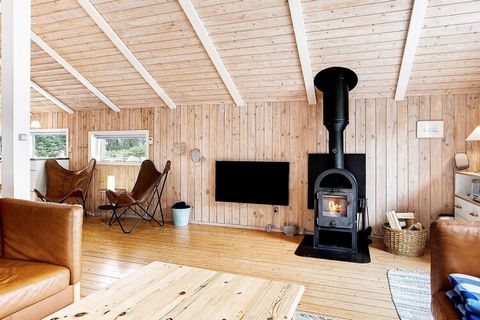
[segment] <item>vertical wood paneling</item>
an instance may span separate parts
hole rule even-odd
[[[380,213],[384,213],[388,210],[392,210],[395,208],[388,208],[387,205],[387,156],[386,152],[387,148],[387,106],[385,98],[376,99],[375,105],[376,117],[376,170],[376,214],[375,234],[381,234],[381,227],[385,220],[385,216]]]
[[[212,160],[210,156],[209,142],[210,134],[209,130],[210,120],[209,120],[211,108],[207,105],[203,105],[201,109],[202,109],[202,142],[200,145],[200,149],[205,159],[206,160],[201,162],[201,192],[200,190],[202,201],[201,199],[202,205],[201,210],[202,222],[209,222],[210,216],[209,212],[210,208],[209,194],[210,190],[209,191],[210,168],[209,164]]]
[[[411,211],[416,212],[418,217],[419,199],[419,141],[416,137],[416,128],[419,117],[419,97],[408,97],[407,101],[408,117],[408,210]]]
[[[190,105],[182,108],[187,108],[187,116],[186,114],[187,121],[185,125],[187,126],[186,156],[187,166],[187,195],[182,199],[188,200],[190,205],[193,206],[195,197],[195,163],[191,159],[191,151],[195,145],[195,117],[194,106]],[[195,208],[192,208],[191,213],[191,220],[195,220]],[[224,223],[224,218],[222,214],[221,220],[217,216],[217,222]]]
[[[454,136],[455,152],[465,152],[466,147],[464,141],[467,136],[466,129],[466,121],[465,117],[466,111],[466,95],[459,95],[454,97],[455,104],[454,123]]]
[[[176,201],[182,200],[192,204],[192,221],[264,228],[269,223],[277,229],[288,223],[311,229],[313,225],[313,211],[307,209],[307,153],[323,153],[327,151],[327,132],[323,125],[323,113],[320,100],[316,108],[301,102],[266,102],[250,103],[242,109],[232,105],[197,105],[179,106],[176,110],[158,109],[125,109],[118,113],[107,110],[80,111],[72,115],[60,112],[32,115],[32,120],[39,120],[43,128],[68,127],[71,131],[69,136],[71,167],[77,169],[88,161],[88,130],[121,130],[148,129],[155,141],[149,148],[150,156],[159,168],[163,168],[165,161],[172,160],[172,172],[168,180],[163,205],[168,208]],[[464,139],[479,123],[478,95],[409,97],[406,101],[397,102],[384,98],[351,100],[350,105],[350,124],[345,132],[346,152],[366,153],[367,189],[371,224],[375,226],[373,234],[380,236],[385,210],[414,211],[421,223],[427,226],[441,212],[453,211],[453,154],[467,150],[473,170],[480,168],[478,142],[465,143]],[[273,206],[215,202],[215,160],[241,160],[290,161],[290,203],[288,207],[279,207],[279,215],[273,215]],[[116,175],[118,188],[132,189],[139,166],[123,166],[97,165],[90,193],[90,209],[96,208],[103,200],[98,189],[106,188],[106,175]],[[445,120],[445,139],[416,139],[416,120]],[[191,162],[191,151],[199,147],[203,157],[201,162]]]
[[[355,101],[354,99],[350,99],[349,104],[349,124],[345,130],[344,132],[345,140],[344,138],[345,143],[345,147],[344,149],[346,153],[355,153],[355,147],[356,139],[355,141],[356,133],[355,129],[356,127],[356,123],[355,116],[356,110]]]
[[[366,121],[365,99],[357,99],[355,106],[355,119],[356,123],[355,132],[355,152],[362,154],[366,152]]]
[[[195,217],[194,221],[202,221],[202,215],[201,211],[202,205],[202,192],[205,192],[205,190],[202,191],[202,172],[201,167],[203,161],[202,161],[202,162],[194,162],[194,182],[195,186],[194,188],[195,194],[194,205]],[[202,145],[202,108],[200,105],[196,105],[194,109],[195,115],[195,135],[194,144],[193,148],[197,148],[199,149]],[[203,155],[202,156],[202,160],[203,160]],[[201,148],[200,150],[202,152]]]
[[[442,146],[443,142],[442,139],[430,139],[430,145],[431,149],[430,154],[431,161],[430,170],[431,200],[429,220],[425,221],[429,224],[436,219],[437,214],[442,211],[442,177],[447,173],[442,170]],[[442,118],[442,96],[433,96],[430,98],[431,116],[431,120],[438,120]]]
[[[442,175],[442,181],[441,185],[442,191],[442,210],[445,212],[453,212],[453,205],[452,200],[454,197],[454,189],[450,186],[454,185],[454,170],[452,169],[454,166],[454,160],[451,155],[455,153],[455,142],[454,135],[455,121],[454,117],[443,117],[444,123],[444,134],[442,156],[442,165],[441,169]],[[454,115],[455,111],[454,98],[451,96],[443,96],[442,101],[443,115]]]
[[[387,181],[386,206],[387,210],[391,210],[398,207],[397,200],[397,185],[398,181],[397,166],[397,149],[398,145],[397,134],[397,109],[395,101],[388,99],[387,102],[387,115],[386,148],[386,168],[387,166],[386,177]]]
[[[408,207],[408,176],[409,178],[408,169],[409,144],[408,127],[408,115],[407,100],[397,102],[397,141],[396,145],[397,151],[397,162],[396,160],[397,168],[397,209],[400,211],[405,211]]]
[[[419,139],[419,149],[420,153],[419,166],[419,192],[420,196],[417,214],[418,220],[424,225],[429,225],[430,219],[430,209],[431,201],[430,203],[431,187],[430,161],[431,155],[431,139]],[[429,97],[419,97],[419,120],[430,120],[430,101]]]

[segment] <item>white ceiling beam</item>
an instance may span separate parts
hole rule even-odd
[[[127,46],[98,11],[95,6],[91,4],[89,0],[77,0],[77,1],[100,28],[124,56],[137,71],[145,80],[160,97],[170,109],[175,109],[176,105],[173,101],[160,86]]]
[[[409,24],[409,27],[405,44],[399,76],[398,78],[395,96],[395,100],[403,100],[405,97],[415,57],[417,47],[420,39],[420,35],[423,28],[424,20],[425,15],[428,3],[428,0],[415,0],[413,6]]]
[[[317,103],[315,90],[314,83],[314,79],[311,64],[310,57],[306,35],[305,26],[302,7],[301,0],[288,0],[294,30],[299,57],[304,81],[308,102],[311,105],[316,105]]]
[[[68,107],[63,103],[52,95],[39,86],[34,82],[30,80],[30,85],[33,89],[59,107],[69,114],[73,114],[74,112],[73,110]]]
[[[120,108],[116,105],[108,98],[86,78],[71,65],[43,40],[34,32],[32,30],[31,35],[31,39],[42,49],[47,53],[79,81],[96,96],[109,107],[116,112],[120,112]]]
[[[198,14],[190,0],[178,0],[196,33],[220,76],[235,103],[239,107],[244,106],[245,104],[240,94],[227,70],[211,39]]]

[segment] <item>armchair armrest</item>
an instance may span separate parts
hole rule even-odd
[[[448,275],[452,273],[462,273],[480,277],[480,256],[478,253],[478,247],[480,243],[480,223],[476,222],[458,221],[436,221],[431,226],[431,289],[432,295],[440,291],[446,291],[452,288],[448,280]]]
[[[3,253],[4,258],[44,262],[62,266],[70,269],[70,284],[74,284],[80,281],[81,271],[81,245],[83,214],[82,207],[77,206],[48,203],[42,203],[30,201],[13,199],[0,199],[0,220],[2,225]]]

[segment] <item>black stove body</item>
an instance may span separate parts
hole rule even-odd
[[[314,81],[317,88],[323,92],[323,106],[324,124],[329,133],[329,152],[331,159],[331,168],[321,173],[315,181],[314,189],[315,209],[314,248],[320,249],[356,252],[358,248],[357,231],[358,196],[358,186],[354,175],[344,168],[344,150],[343,133],[349,122],[348,115],[348,93],[356,86],[358,79],[355,73],[347,68],[333,67],[321,71],[316,76]]]

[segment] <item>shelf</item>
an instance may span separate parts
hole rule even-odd
[[[478,177],[480,178],[480,173],[478,172],[473,172],[461,171],[457,171],[454,173],[467,176]]]
[[[457,197],[474,205],[479,206],[480,206],[480,202],[477,202],[475,201],[471,198],[463,195],[455,194],[455,197]]]

